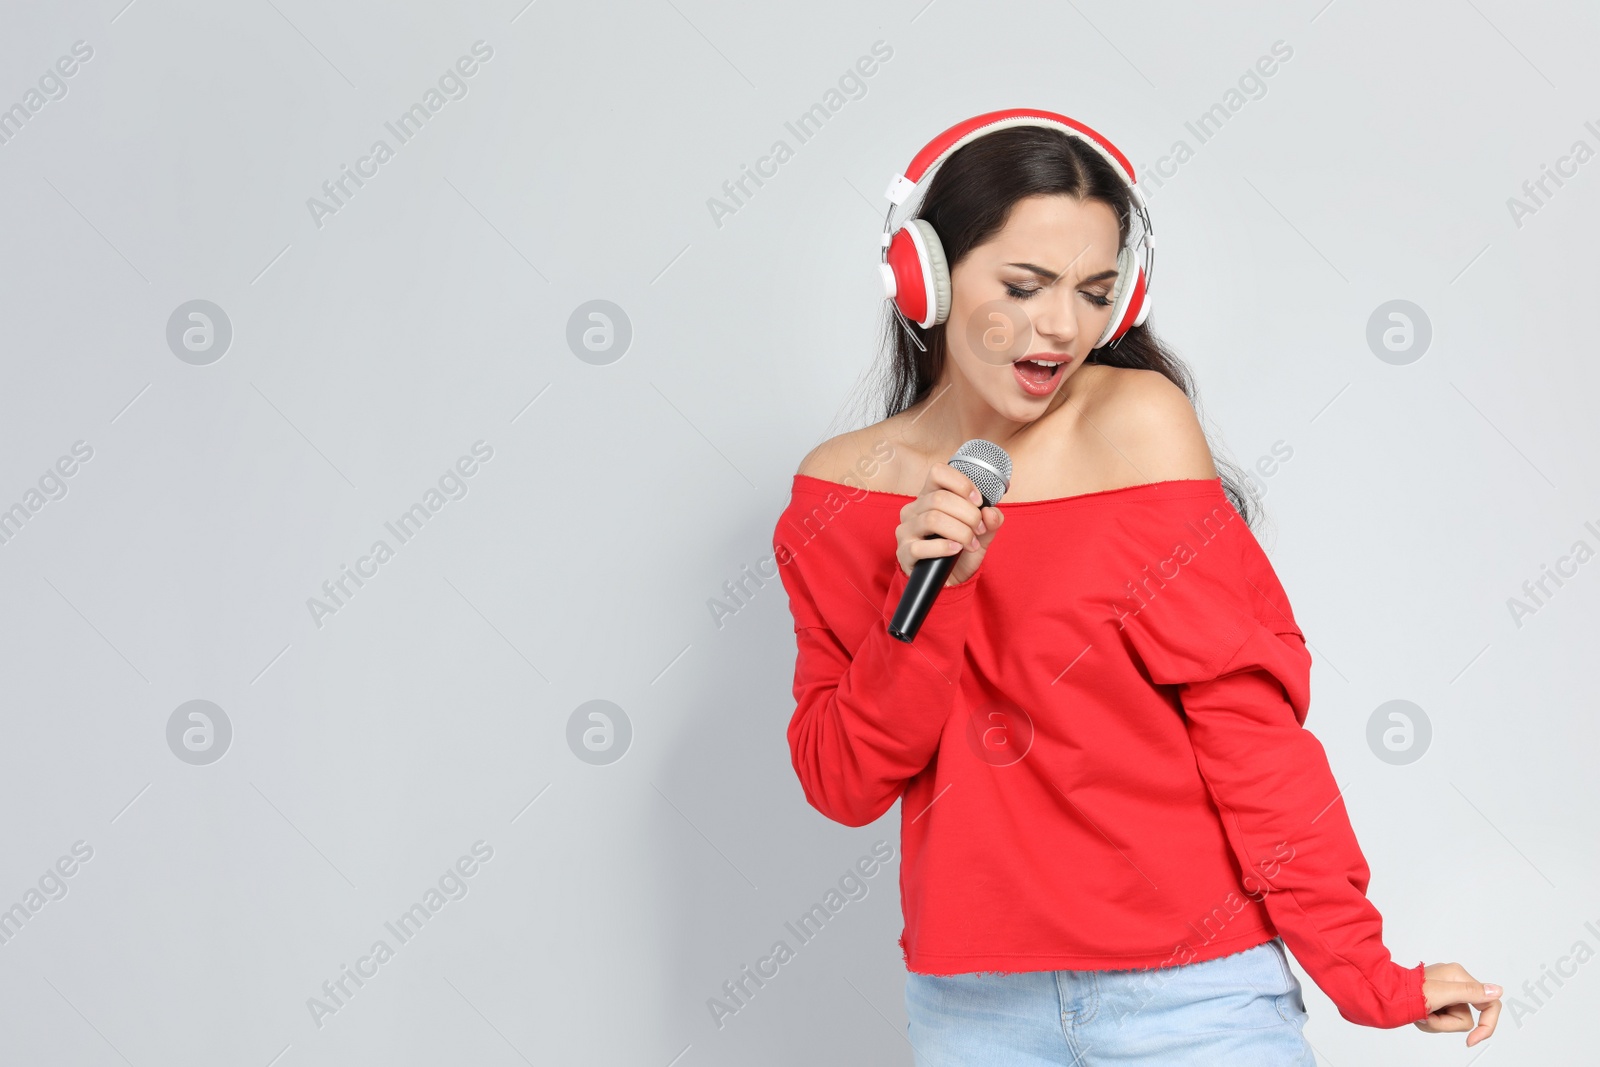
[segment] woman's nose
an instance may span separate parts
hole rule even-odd
[[[1072,303],[1073,293],[1069,290],[1049,289],[1037,299],[1040,305],[1032,321],[1035,332],[1050,340],[1058,342],[1065,347],[1075,340],[1078,330],[1076,311]]]

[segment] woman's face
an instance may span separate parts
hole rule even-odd
[[[986,242],[973,248],[951,271],[952,307],[945,327],[949,372],[959,377],[998,413],[1017,422],[1031,421],[1046,411],[1063,383],[1079,369],[1108,323],[1120,241],[1117,215],[1106,202],[1058,194],[1026,197],[1015,203],[1004,226]],[[1053,370],[1032,364],[1033,359],[1061,364]]]

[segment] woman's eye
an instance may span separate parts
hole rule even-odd
[[[1019,300],[1026,300],[1041,291],[1037,288],[1025,289],[1006,283],[1005,287],[1008,294]],[[1111,301],[1107,296],[1091,293],[1084,293],[1085,298],[1096,307],[1105,307],[1110,305]]]

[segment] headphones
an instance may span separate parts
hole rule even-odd
[[[1108,140],[1089,127],[1061,114],[1031,109],[1011,109],[984,113],[949,128],[918,152],[904,174],[894,176],[885,194],[890,203],[881,240],[880,271],[890,306],[919,349],[927,350],[908,323],[914,322],[925,330],[947,320],[951,303],[951,283],[945,254],[933,226],[925,220],[913,217],[899,227],[890,227],[895,212],[918,188],[928,174],[955,151],[985,134],[1017,126],[1037,126],[1059,130],[1084,142],[1106,159],[1128,187],[1134,216],[1127,240],[1119,250],[1108,324],[1093,347],[1097,349],[1110,342],[1113,348],[1128,329],[1145,321],[1150,311],[1150,284],[1155,244],[1147,204],[1127,158]]]

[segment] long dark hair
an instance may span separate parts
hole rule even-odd
[[[1019,125],[982,136],[951,154],[936,171],[916,214],[935,228],[951,270],[972,249],[999,231],[1017,200],[1033,195],[1063,194],[1107,203],[1119,218],[1120,237],[1124,242],[1129,234],[1131,197],[1119,175],[1104,158],[1077,138],[1055,129]],[[925,330],[910,322],[927,351],[918,350],[885,302],[882,345],[890,353],[882,387],[883,418],[889,418],[925,399],[940,376],[946,353],[946,322]],[[1091,351],[1088,363],[1157,371],[1181,388],[1199,414],[1196,391],[1188,368],[1154,333],[1147,323],[1132,327],[1115,343]],[[1213,460],[1231,503],[1250,527],[1262,513],[1252,480],[1212,446]]]

